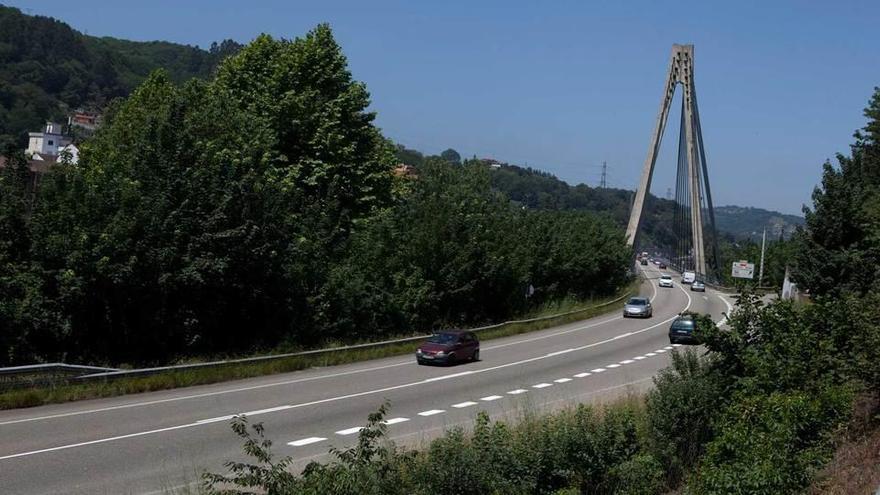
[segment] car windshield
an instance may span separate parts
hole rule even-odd
[[[679,319],[674,322],[673,325],[676,328],[688,329],[692,329],[694,327],[694,323],[692,319]]]
[[[661,279],[666,280],[671,280],[671,276],[667,275],[664,275],[660,277]]]
[[[436,334],[430,337],[427,341],[431,343],[450,344],[456,342],[459,334],[449,333],[439,333],[441,334]]]
[[[627,304],[630,305],[643,306],[647,304],[647,300],[643,298],[631,298],[628,302]]]

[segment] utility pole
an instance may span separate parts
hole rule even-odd
[[[600,184],[600,188],[605,189],[607,186],[606,180],[607,176],[607,163],[603,160],[601,178]]]
[[[764,263],[765,253],[766,229],[765,227],[762,234],[762,242],[760,264],[759,270],[759,274],[758,287],[762,286],[763,280]]]
[[[666,193],[666,199],[668,200],[672,200],[673,195],[672,194],[672,188],[670,187],[668,187]]]

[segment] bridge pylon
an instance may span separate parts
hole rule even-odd
[[[650,189],[654,169],[676,88],[680,84],[683,90],[679,146],[679,158],[677,179],[675,191],[675,212],[674,225],[676,244],[673,248],[673,263],[683,270],[695,270],[702,278],[709,274],[708,268],[717,269],[717,245],[714,216],[694,81],[694,46],[674,44],[672,50],[663,96],[638,188],[636,192],[626,234],[628,245],[635,246],[640,228],[645,202]],[[707,263],[704,234],[709,230],[712,248],[711,259]]]

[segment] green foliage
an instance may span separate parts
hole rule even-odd
[[[449,148],[440,153],[440,157],[448,162],[455,164],[461,163],[461,156],[456,150]]]
[[[814,392],[774,392],[768,395],[753,395],[745,397],[728,410],[721,421],[718,436],[707,446],[707,453],[687,492],[695,494],[720,494],[799,493],[807,487],[815,471],[824,464],[831,452],[830,436],[847,415],[853,396],[840,387],[830,387]]]
[[[673,486],[677,484],[686,471],[702,456],[703,447],[713,436],[713,419],[719,408],[723,406],[724,391],[720,376],[712,372],[712,368],[707,360],[701,359],[695,351],[689,350],[683,353],[673,353],[671,366],[661,371],[655,379],[655,387],[647,396],[648,435],[654,452]]]
[[[813,209],[805,209],[807,228],[800,237],[803,245],[798,254],[796,276],[799,283],[816,295],[828,294],[837,295],[848,291],[864,294],[877,289],[880,278],[880,195],[880,95],[880,88],[876,88],[865,112],[868,122],[863,129],[855,134],[856,142],[852,145],[849,157],[840,153],[837,157],[838,167],[834,167],[829,161],[825,163],[821,187],[817,187],[813,193]]]
[[[240,45],[230,40],[214,45],[207,51],[194,47],[164,42],[134,42],[106,37],[98,38],[84,35],[72,29],[66,24],[51,18],[25,15],[15,8],[0,6],[0,143],[13,143],[20,147],[26,142],[26,132],[40,129],[46,120],[64,121],[68,112],[79,107],[102,109],[114,98],[125,96],[138,85],[156,68],[163,67],[174,81],[181,82],[192,77],[207,77],[221,60],[239,49]]]

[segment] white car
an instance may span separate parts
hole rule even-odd
[[[673,280],[671,276],[666,274],[664,274],[660,276],[659,281],[658,283],[659,287],[663,287],[672,288],[673,286]]]

